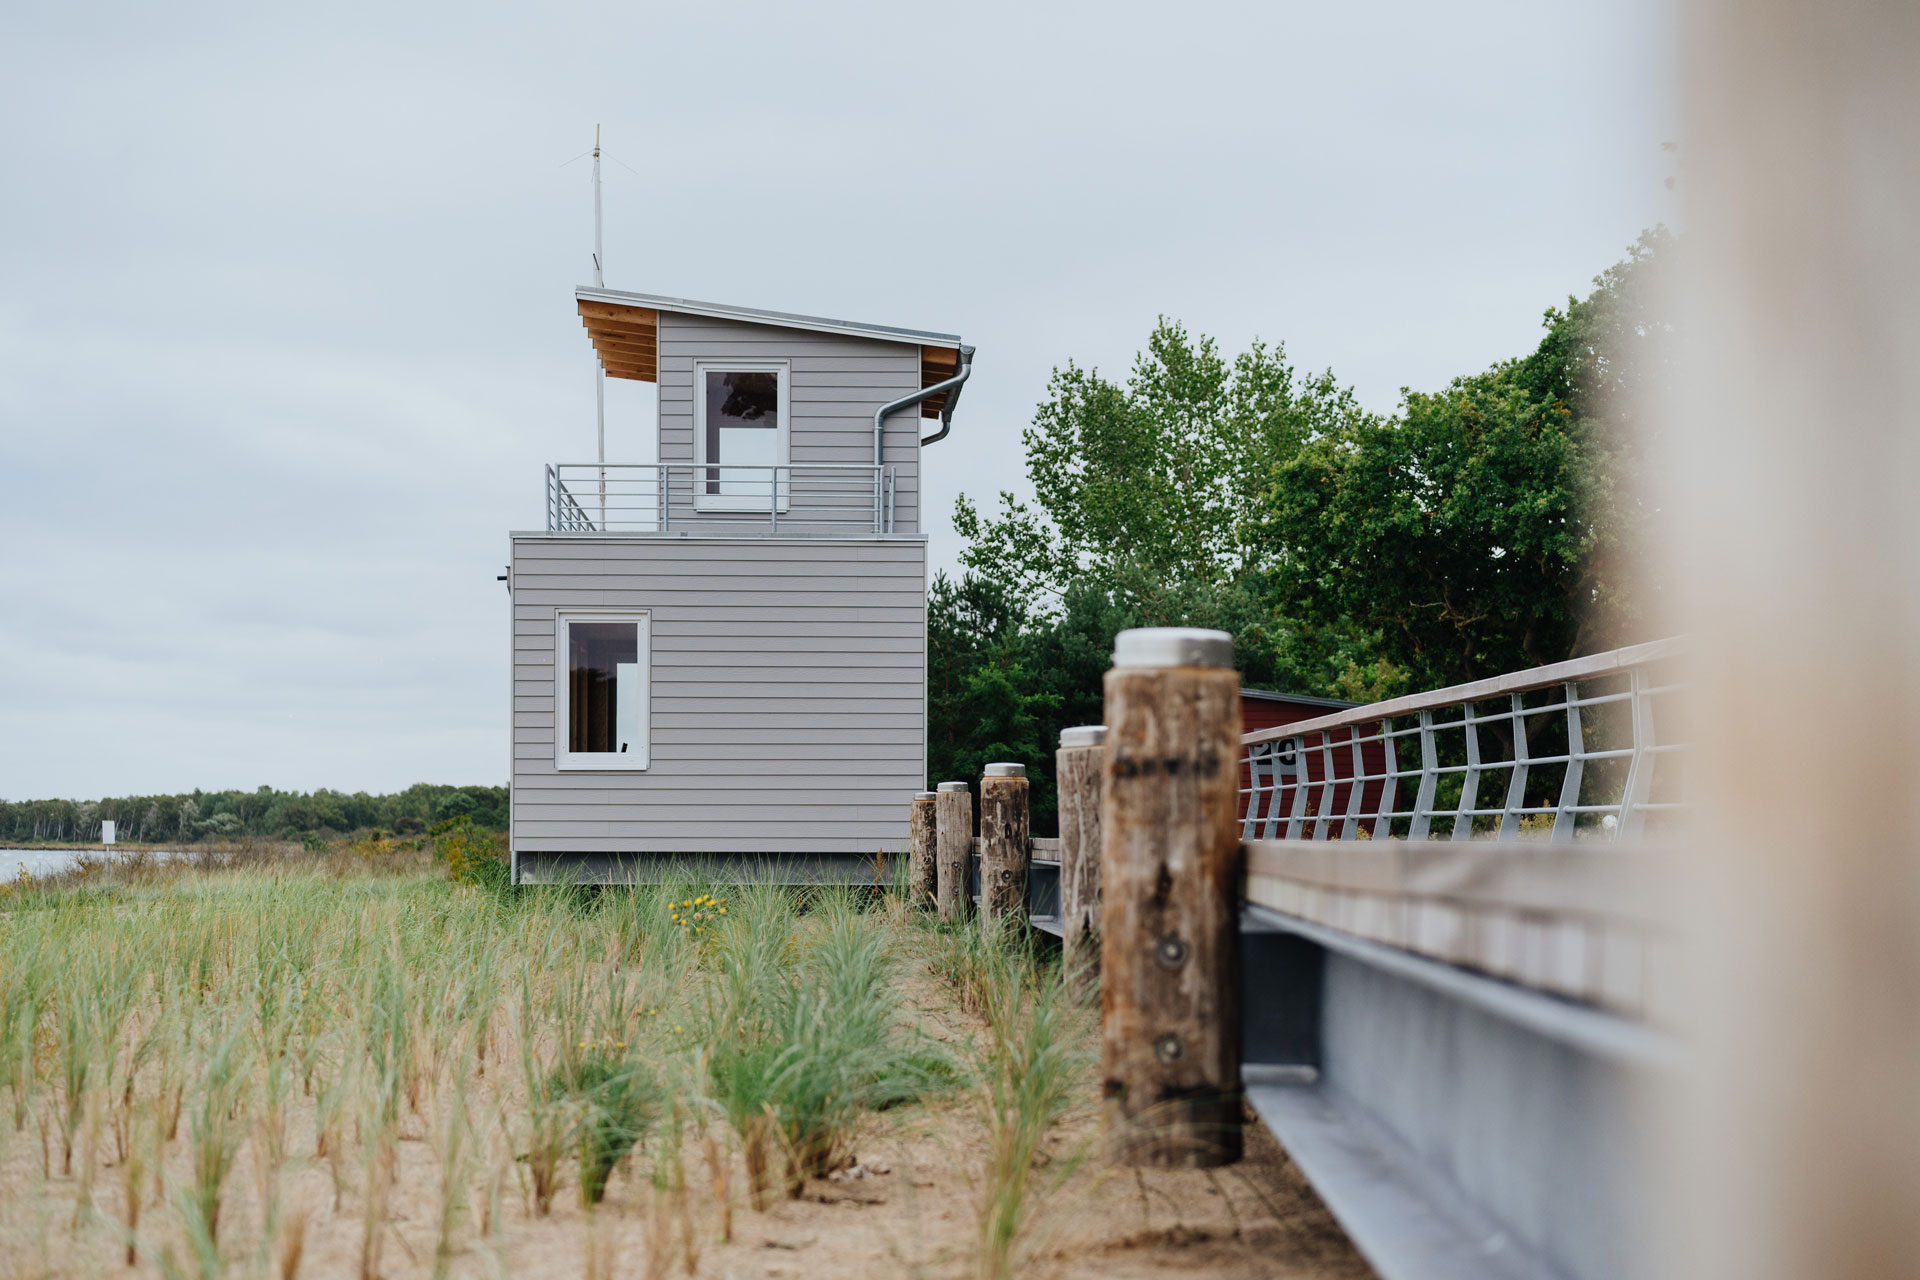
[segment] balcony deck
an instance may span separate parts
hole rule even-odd
[[[761,466],[654,463],[641,464],[561,463],[546,466],[546,531],[553,533],[706,533],[715,535],[810,536],[888,535],[894,534],[897,467],[871,464],[807,463]]]

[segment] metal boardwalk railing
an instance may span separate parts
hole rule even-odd
[[[898,468],[871,464],[800,463],[771,466],[714,465],[685,463],[629,464],[548,464],[545,475],[547,531],[559,533],[629,533],[703,529],[798,536],[894,532]]]
[[[1687,745],[1656,734],[1656,708],[1679,687],[1668,671],[1681,652],[1681,640],[1668,639],[1349,709],[1298,723],[1246,733],[1241,742],[1243,839],[1405,838],[1409,840],[1543,837],[1556,844],[1590,836],[1637,837],[1653,815],[1680,809],[1678,769],[1661,763]],[[1490,784],[1502,788],[1497,805],[1482,802]]]

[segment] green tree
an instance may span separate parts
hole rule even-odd
[[[1321,691],[1358,672],[1352,646],[1331,635],[1305,632],[1278,614],[1265,565],[1260,505],[1276,465],[1310,438],[1365,415],[1329,373],[1303,379],[1285,359],[1284,349],[1257,344],[1229,362],[1211,341],[1162,319],[1123,386],[1071,364],[1056,373],[1024,439],[1035,507],[1002,492],[995,515],[985,518],[963,496],[955,524],[966,541],[961,581],[936,577],[929,599],[930,780],[975,779],[988,761],[1011,760],[1029,765],[1035,830],[1045,833],[1055,825],[1052,760],[1060,728],[1101,719],[1103,678],[1117,631],[1134,626],[1199,625],[1231,631],[1245,679],[1259,686]]]
[[[464,817],[471,818],[480,806],[478,800],[469,792],[464,789],[459,789],[451,792],[440,799],[436,807],[436,816],[443,821],[453,818]]]
[[[1051,754],[1059,727],[1099,720],[1101,679],[1120,628],[1191,624],[1230,631],[1248,685],[1368,701],[1614,646],[1635,639],[1634,550],[1659,513],[1645,506],[1633,405],[1639,392],[1671,371],[1671,328],[1650,305],[1648,282],[1673,240],[1657,228],[1596,281],[1593,294],[1548,311],[1536,350],[1430,394],[1407,391],[1394,418],[1367,415],[1329,373],[1300,376],[1278,348],[1257,344],[1229,362],[1211,341],[1162,319],[1122,385],[1071,364],[1056,372],[1024,438],[1033,504],[1004,493],[990,517],[962,497],[954,521],[966,543],[961,581],[936,580],[930,601],[930,779],[975,778],[989,760],[1022,760],[1035,776],[1035,830],[1051,828]]]
[[[1277,609],[1302,625],[1343,629],[1371,637],[1376,656],[1408,672],[1418,687],[1435,687],[1560,660],[1624,643],[1638,614],[1627,586],[1646,513],[1639,505],[1633,406],[1639,380],[1666,375],[1670,328],[1648,310],[1647,276],[1670,235],[1658,229],[1643,236],[1627,260],[1598,278],[1594,294],[1545,313],[1546,335],[1533,353],[1457,380],[1440,393],[1404,392],[1402,412],[1391,420],[1357,418],[1313,436],[1275,469],[1263,521],[1266,547],[1276,565]]]
[[[1054,616],[1074,584],[1091,582],[1119,598],[1136,599],[1149,609],[1168,583],[1187,589],[1217,589],[1256,574],[1262,568],[1261,509],[1275,465],[1293,455],[1302,442],[1366,417],[1330,373],[1302,378],[1286,360],[1284,348],[1258,343],[1228,362],[1210,338],[1191,339],[1182,326],[1161,319],[1123,387],[1071,363],[1051,376],[1048,395],[1022,436],[1037,510],[1002,492],[997,513],[985,518],[963,495],[956,506],[955,527],[968,544],[961,558],[966,570],[1036,601],[1042,616]]]
[[[976,780],[987,762],[1006,761],[1025,763],[1037,780],[1029,801],[1037,814],[1052,811],[1052,791],[1045,783],[1051,754],[1044,739],[1055,706],[1044,672],[1035,661],[1033,619],[1016,595],[1001,585],[970,573],[957,585],[943,571],[931,583],[928,605],[929,689],[929,786],[949,779]]]

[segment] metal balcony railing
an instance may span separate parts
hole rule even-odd
[[[894,532],[897,468],[870,464],[797,463],[774,466],[711,465],[687,463],[629,464],[548,464],[545,497],[548,531],[565,533],[656,532],[697,529],[719,532],[765,532],[794,536],[858,533],[884,534]]]
[[[1669,728],[1664,739],[1656,733],[1656,710],[1680,687],[1668,673],[1681,651],[1680,640],[1664,640],[1370,705],[1244,735],[1240,768],[1244,840],[1360,838],[1542,838],[1561,844],[1582,836],[1635,837],[1655,815],[1683,809],[1678,754],[1687,747]],[[1498,804],[1482,803],[1489,782],[1502,788]]]

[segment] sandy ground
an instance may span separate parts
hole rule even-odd
[[[221,1208],[220,1274],[290,1280],[302,1277],[526,1277],[535,1280],[665,1277],[970,1277],[978,1274],[979,1185],[985,1132],[976,1098],[963,1090],[868,1118],[856,1148],[865,1176],[813,1181],[797,1201],[778,1197],[763,1213],[750,1207],[738,1148],[723,1149],[717,1174],[700,1139],[690,1134],[682,1147],[684,1190],[658,1191],[640,1162],[616,1173],[601,1207],[589,1214],[572,1182],[561,1189],[548,1216],[534,1214],[523,1162],[514,1160],[519,1108],[481,1086],[468,1104],[475,1123],[461,1183],[473,1189],[451,1207],[450,1255],[436,1262],[443,1204],[444,1133],[412,1114],[403,1121],[395,1171],[381,1211],[380,1182],[348,1141],[337,1165],[315,1157],[311,1105],[296,1099],[271,1232],[261,1229],[269,1179],[261,1130],[248,1132]],[[1031,1224],[1015,1253],[1018,1275],[1041,1277],[1221,1276],[1226,1277],[1365,1277],[1370,1271],[1271,1137],[1254,1123],[1242,1164],[1212,1171],[1133,1171],[1098,1162],[1091,1072],[1071,1113],[1051,1137],[1036,1177]],[[137,1265],[126,1267],[124,1170],[105,1131],[91,1184],[61,1174],[57,1134],[45,1176],[40,1131],[31,1120],[21,1133],[0,1121],[0,1276],[161,1276],[158,1254],[170,1251],[179,1275],[203,1275],[147,1177]],[[958,1042],[978,1029],[933,979],[916,975],[906,986],[928,1032]],[[167,1167],[170,1182],[186,1183],[185,1119]],[[368,1240],[369,1203],[382,1226]]]

